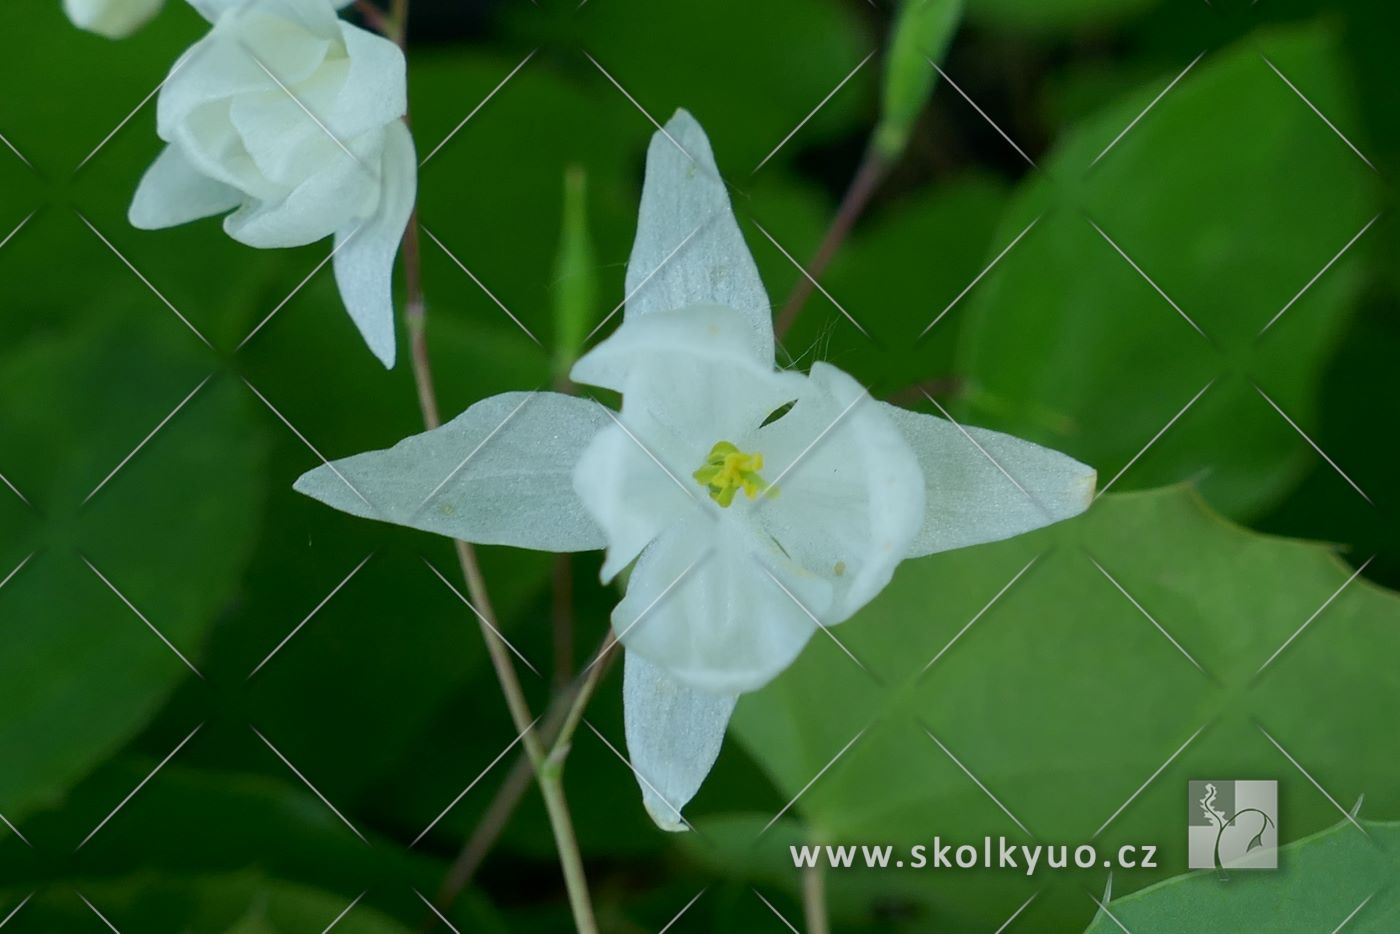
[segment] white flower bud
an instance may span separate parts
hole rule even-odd
[[[345,305],[372,350],[387,365],[393,365],[394,337],[391,280],[393,260],[414,201],[417,167],[411,137],[401,119],[406,111],[405,61],[396,44],[337,19],[331,0],[200,0],[195,6],[212,19],[214,29],[175,63],[158,99],[158,134],[170,144],[143,177],[128,215],[135,226],[151,230],[233,210],[224,220],[225,231],[238,241],[257,248],[293,247],[336,236],[335,271]]]
[[[63,0],[63,9],[72,23],[79,28],[113,39],[125,38],[143,25],[159,11],[165,0]]]

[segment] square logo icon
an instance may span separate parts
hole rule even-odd
[[[1188,866],[1193,869],[1276,869],[1278,840],[1277,782],[1272,780],[1192,780],[1188,788]]]

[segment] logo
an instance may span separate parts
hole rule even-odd
[[[1277,869],[1278,826],[1277,782],[1272,780],[1189,781],[1188,866],[1194,869]]]

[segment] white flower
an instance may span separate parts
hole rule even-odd
[[[304,474],[295,488],[343,510],[479,542],[557,551],[605,548],[604,581],[636,561],[612,624],[626,650],[624,684],[627,740],[647,808],[660,827],[682,829],[681,807],[693,796],[717,755],[737,694],[759,689],[791,663],[817,629],[845,621],[884,588],[902,559],[1003,538],[1078,514],[1092,499],[1095,471],[1063,455],[1005,435],[899,409],[871,398],[851,377],[821,362],[807,375],[775,369],[770,307],[701,128],[681,111],[652,139],[622,327],[575,364],[573,380],[621,392],[620,415],[590,400],[551,393],[511,393],[479,401],[451,423],[382,451],[352,457]]]
[[[113,39],[125,38],[142,26],[160,10],[165,0],[63,0],[63,9],[72,23],[79,28]]]
[[[132,225],[150,230],[226,212],[224,230],[237,241],[259,248],[299,246],[335,235],[334,272],[347,310],[373,352],[388,366],[393,364],[395,342],[391,287],[393,261],[415,199],[416,163],[411,136],[401,118],[406,112],[405,61],[396,44],[339,20],[329,0],[194,0],[194,5],[214,23],[210,33],[176,62],[159,95],[157,129],[168,145],[142,179],[128,214]]]

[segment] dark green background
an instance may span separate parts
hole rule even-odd
[[[703,835],[683,841],[652,828],[626,766],[585,728],[565,773],[599,917],[608,931],[658,930],[703,889],[673,930],[782,931],[754,888],[800,927],[796,880],[781,844],[815,835],[854,844],[1015,831],[919,730],[933,731],[1046,840],[1080,843],[1201,724],[1223,718],[1114,825],[1104,840],[1161,842],[1163,872],[1115,874],[1115,895],[1183,870],[1187,777],[1280,778],[1285,841],[1325,828],[1341,816],[1257,731],[1262,724],[1347,808],[1365,792],[1365,817],[1400,818],[1396,671],[1400,538],[1396,533],[1400,329],[1392,180],[1400,169],[1393,54],[1400,17],[1388,4],[1213,0],[972,0],[943,68],[1035,164],[1034,168],[941,81],[901,158],[822,283],[876,338],[868,342],[819,294],[783,346],[784,361],[830,360],[889,398],[925,383],[959,417],[1056,446],[1113,477],[1208,382],[1212,388],[1114,486],[1115,493],[1188,482],[1198,490],[1110,497],[1065,530],[906,564],[889,593],[840,631],[882,679],[869,682],[821,638],[783,679],[743,704],[715,771],[689,810]],[[0,831],[0,915],[33,891],[9,931],[100,930],[80,891],[124,931],[318,931],[364,891],[338,930],[417,929],[445,872],[511,763],[505,759],[414,848],[408,844],[514,737],[472,618],[423,561],[456,580],[449,542],[342,516],[292,493],[291,481],[319,461],[249,385],[329,458],[385,446],[420,427],[407,360],[386,373],[363,347],[323,269],[241,350],[234,349],[325,257],[329,243],[275,253],[238,246],[212,220],[153,234],[128,227],[125,206],[158,146],[150,102],[75,172],[75,168],[152,90],[205,24],[179,0],[136,36],[116,44],[72,29],[53,0],[16,0],[6,6],[0,132],[31,164],[0,148],[0,238],[28,219],[0,251],[0,471],[32,504],[0,487],[0,578],[33,556],[0,591],[0,810],[34,846]],[[416,0],[409,77],[415,141],[425,155],[533,48],[538,53],[420,172],[420,220],[546,343],[540,350],[430,241],[424,254],[433,360],[446,413],[491,393],[548,382],[565,169],[585,169],[601,318],[621,298],[650,123],[583,54],[591,54],[660,121],[683,105],[705,125],[775,306],[799,274],[753,225],[758,222],[799,259],[811,256],[880,113],[878,55],[758,172],[752,169],[889,31],[886,0],[452,4]],[[1037,887],[1013,875],[889,873],[828,878],[838,930],[993,930]],[[567,930],[568,913],[543,811],[532,790],[451,918],[463,931]],[[507,634],[545,675],[522,674],[536,711],[546,703],[553,657],[549,557],[487,548],[482,557]],[[1053,877],[1013,930],[1081,930],[1093,918],[1102,872]],[[576,665],[602,636],[615,594],[597,585],[598,555],[575,559]],[[1256,691],[1246,676],[1370,555],[1365,577]],[[1028,559],[1051,549],[1026,579],[919,687],[901,687]],[[1212,673],[1201,679],[1081,554],[1097,557]],[[871,719],[879,725],[757,845],[753,834]],[[1376,213],[1382,219],[1260,339],[1256,332]],[[620,678],[610,675],[588,720],[621,747]],[[1092,158],[1202,51],[1203,60],[1091,171]],[[80,851],[77,844],[199,723],[199,733]],[[1034,217],[1038,225],[921,340],[916,337]],[[100,570],[206,677],[197,679],[83,562]],[[369,840],[357,839],[248,727],[257,727]],[[253,679],[247,673],[368,555],[367,563]],[[1372,498],[1368,504],[1261,398],[1262,389]],[[87,494],[199,384],[196,396],[90,501]],[[1264,54],[1376,165],[1369,169],[1264,62]],[[1087,222],[1095,221],[1209,337],[1203,339]],[[1344,568],[1319,547],[1259,538],[1210,512],[1264,532],[1337,544]],[[150,280],[144,285],[82,217]]]

